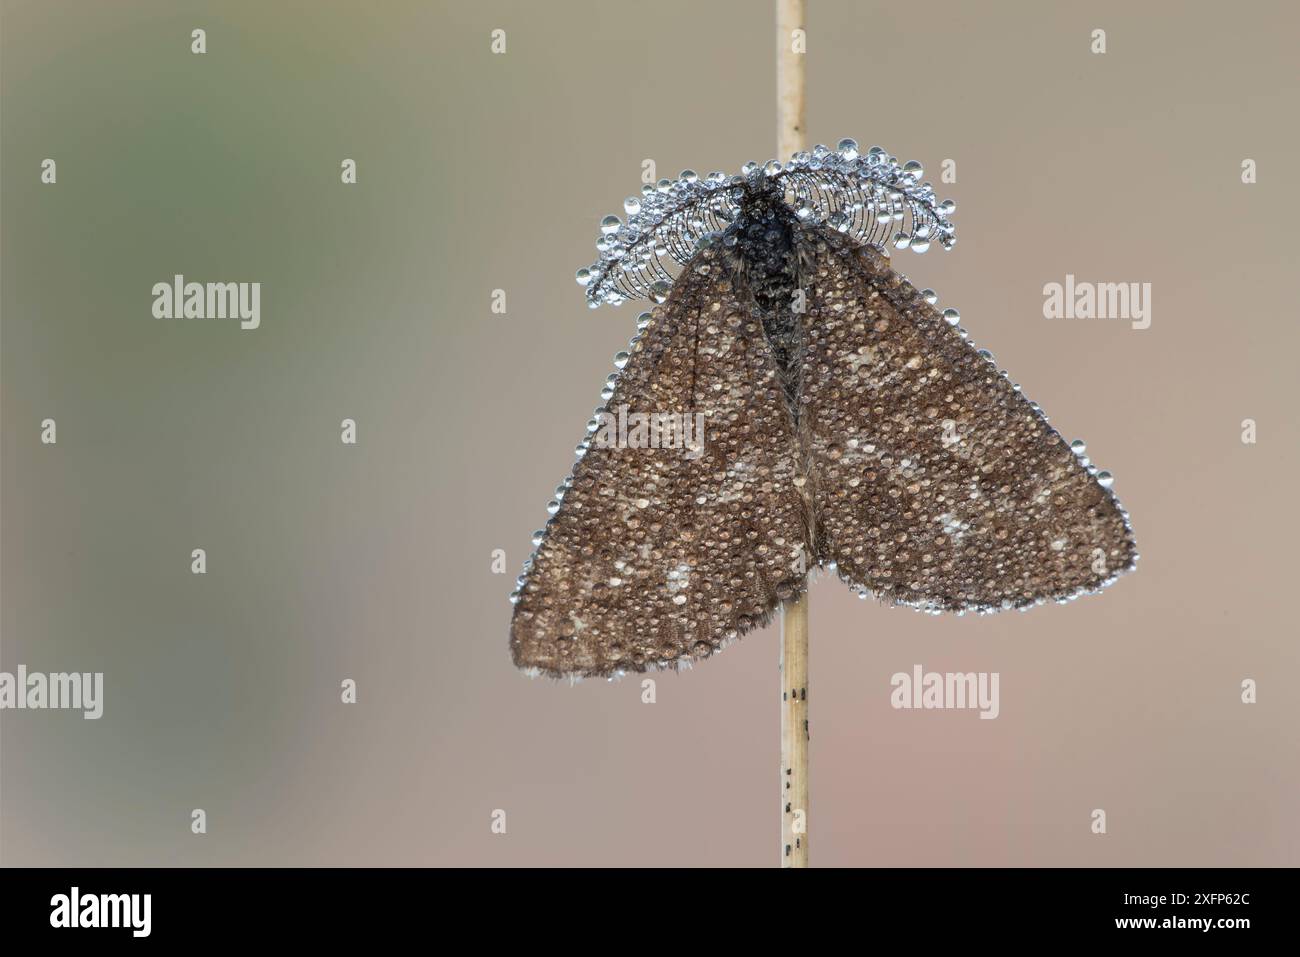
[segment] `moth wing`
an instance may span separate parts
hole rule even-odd
[[[802,234],[807,303],[800,423],[810,450],[815,485],[814,518],[818,561],[836,563],[841,577],[887,601],[938,611],[990,611],[1070,598],[1100,588],[1134,566],[1138,554],[1125,511],[1039,411],[925,299],[892,269],[881,252],[824,229],[807,229]]]
[[[715,248],[705,248],[690,261],[634,345],[606,408],[613,415],[626,411],[629,446],[636,443],[632,416],[638,413],[673,413],[694,424],[702,412],[703,434],[699,449],[621,447],[608,418],[575,466],[559,509],[547,528],[517,593],[509,641],[516,666],[555,676],[594,676],[668,666],[707,656],[770,618],[779,600],[802,591],[811,554],[806,501],[795,480],[798,473],[792,417],[752,298]]]

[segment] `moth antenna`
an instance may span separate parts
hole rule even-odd
[[[726,229],[738,214],[745,192],[775,186],[801,221],[824,224],[854,238],[856,242],[926,252],[934,242],[950,250],[957,240],[950,218],[957,208],[952,200],[938,201],[932,183],[920,181],[924,170],[918,162],[902,163],[877,145],[860,155],[856,141],[844,138],[834,150],[820,144],[811,151],[797,153],[787,162],[749,163],[734,177],[717,171],[703,177],[687,169],[675,180],[664,179],[642,188],[642,196],[625,199],[626,223],[613,214],[601,220],[597,262],[576,271],[576,281],[585,287],[589,308],[639,299],[663,301],[675,277],[703,240]]]

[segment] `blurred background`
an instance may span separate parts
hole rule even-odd
[[[593,259],[597,221],[639,190],[642,167],[732,171],[774,153],[774,23],[769,2],[340,3],[5,1],[0,16],[0,205],[3,211],[0,669],[104,672],[104,713],[5,711],[0,726],[0,863],[11,865],[773,865],[779,860],[777,629],[755,633],[687,674],[656,674],[656,704],[643,704],[640,677],[571,686],[519,675],[507,655],[508,594],[638,308],[587,310],[572,272]],[[1131,513],[1143,561],[1104,595],[1003,617],[940,619],[860,601],[832,578],[811,588],[812,858],[814,865],[1300,865],[1300,661],[1291,593],[1297,535],[1296,236],[1294,4],[1098,3],[1081,10],[1028,2],[899,4],[811,0],[807,26],[810,143],[853,137],[925,164],[941,195],[958,201],[956,250],[894,259],[919,285],[932,286],[1068,437],[1082,436]],[[927,670],[1000,672],[1001,715],[891,709],[889,676],[918,664]],[[180,273],[195,281],[261,281],[261,324],[153,319],[151,285]],[[1082,281],[1152,283],[1152,325],[1043,319],[1043,286],[1069,274]],[[1090,833],[1092,809],[1106,809],[1108,834]],[[207,550],[207,574],[190,573],[192,549]],[[57,185],[40,183],[43,159],[57,160]],[[57,445],[39,441],[44,418],[57,420]],[[357,421],[357,445],[340,442],[342,419]],[[193,808],[207,811],[208,833],[191,834]],[[344,159],[357,161],[357,185],[339,182]],[[1258,704],[1240,702],[1246,678],[1258,681]],[[345,678],[357,681],[357,704],[339,701]],[[942,160],[955,161],[956,183],[938,183]],[[1242,184],[1243,160],[1257,161],[1258,183]],[[202,28],[208,52],[191,54],[191,31]]]

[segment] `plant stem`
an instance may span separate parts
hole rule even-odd
[[[808,684],[808,594],[805,590],[799,597],[783,602],[781,615],[782,643],[780,663],[781,689],[781,861],[783,867],[808,867],[809,747],[807,690]],[[778,159],[784,162],[794,153],[806,149],[804,42],[802,34],[796,39],[795,31],[804,31],[805,0],[776,0],[778,135]]]

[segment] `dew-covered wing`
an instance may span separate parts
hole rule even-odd
[[[989,611],[1065,599],[1097,589],[1132,567],[1137,556],[1126,514],[1109,490],[1109,476],[1095,473],[987,356],[976,351],[952,322],[890,268],[884,255],[823,228],[804,230],[807,295],[801,425],[811,455],[815,493],[814,518],[818,560],[835,563],[842,578],[888,601],[941,611]]]
[[[575,466],[559,508],[546,529],[516,595],[510,642],[515,665],[550,675],[603,675],[672,665],[707,656],[768,619],[781,599],[803,590],[809,551],[806,499],[799,487],[791,416],[755,306],[714,248],[698,251],[635,342],[587,451]],[[670,447],[641,447],[654,441],[654,428],[638,433],[640,414],[666,416],[696,433]]]

